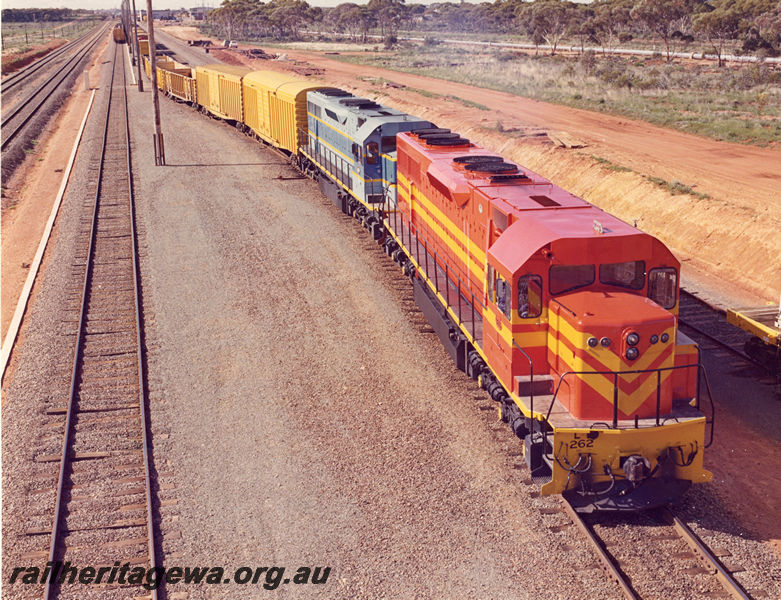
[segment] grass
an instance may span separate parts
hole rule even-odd
[[[718,68],[714,63],[668,63],[657,58],[605,57],[591,53],[580,56],[529,55],[521,52],[486,50],[441,45],[421,47],[409,45],[398,51],[334,56],[338,60],[380,67],[453,81],[588,110],[618,114],[714,139],[765,146],[781,143],[781,68],[777,65],[751,64]],[[488,110],[483,105],[473,107]]]
[[[707,194],[701,193],[694,190],[692,186],[682,183],[677,180],[669,181],[656,177],[646,176],[647,179],[658,186],[663,188],[670,192],[673,195],[687,194],[700,199],[706,200],[712,198]]]
[[[618,172],[632,172],[632,169],[619,165],[613,163],[607,159],[594,155],[589,155],[592,160],[599,164],[604,168],[611,171]]]
[[[381,77],[370,77],[360,76],[357,78],[373,85],[384,86],[386,83],[392,86],[397,86],[401,85],[407,90],[421,95],[428,98],[439,99],[444,99],[458,102],[468,107],[486,111],[491,110],[488,106],[452,95],[445,95],[418,88],[412,88]]]
[[[642,175],[650,182],[668,191],[673,195],[679,195],[686,194],[704,200],[712,199],[710,195],[695,191],[693,186],[685,184],[677,180],[668,181],[658,177],[648,176]],[[608,170],[616,172],[629,172],[638,173],[632,169],[614,163],[606,158],[591,154],[579,153],[582,155],[587,156],[602,167]]]
[[[43,45],[55,39],[74,39],[85,33],[94,26],[95,21],[79,20],[75,21],[62,21],[31,23],[3,22],[0,32],[2,36],[2,51],[12,51],[16,53],[22,53],[36,46]]]

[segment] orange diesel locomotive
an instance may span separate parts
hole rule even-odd
[[[693,482],[709,481],[712,475],[702,467],[706,419],[699,409],[700,367],[697,346],[677,329],[679,262],[661,242],[538,176],[444,129],[426,129],[397,134],[397,205],[387,206],[385,248],[414,280],[416,299],[458,365],[481,384],[500,405],[501,416],[523,440],[526,460],[545,494],[563,493],[578,510],[636,510],[674,501]]]
[[[187,73],[174,63],[162,63],[160,85],[168,94],[236,122],[271,145],[295,154],[297,163],[344,212],[359,220],[412,279],[417,302],[458,366],[480,382],[500,407],[501,417],[523,441],[525,458],[544,494],[563,493],[578,510],[638,510],[677,500],[690,484],[712,479],[703,466],[707,420],[700,411],[699,381],[706,382],[696,346],[677,329],[679,263],[662,243],[533,174],[445,129],[434,128],[422,120],[330,88],[313,90],[311,83],[275,73],[235,74],[236,68],[212,64]],[[209,97],[209,84],[229,77],[245,83],[233,86],[232,113]],[[252,124],[251,87],[260,85],[273,96],[257,128]],[[283,140],[309,140],[299,149]]]

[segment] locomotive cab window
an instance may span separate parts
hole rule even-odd
[[[518,315],[522,318],[536,318],[540,316],[542,311],[542,278],[538,275],[525,275],[519,278],[518,285]]]
[[[382,136],[381,141],[381,153],[385,154],[397,151],[396,150],[396,139],[395,134],[391,136]]]
[[[675,307],[677,300],[677,270],[674,268],[657,268],[650,271],[648,275],[648,297],[662,307],[669,310]]]
[[[549,274],[549,287],[551,295],[557,295],[590,285],[595,282],[595,266],[593,265],[555,265],[550,267]]]
[[[495,284],[496,296],[496,304],[500,311],[509,319],[511,315],[511,287],[509,282],[505,281],[501,276],[497,275]]]
[[[637,290],[643,289],[645,282],[645,261],[627,261],[629,262],[601,264],[599,268],[599,277],[600,283]]]
[[[369,142],[366,147],[366,156],[368,164],[377,164],[379,157],[379,145],[375,142]]]
[[[361,160],[361,147],[358,143],[353,143],[352,146],[352,152],[354,156],[354,157],[359,163]]]

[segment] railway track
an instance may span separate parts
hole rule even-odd
[[[67,406],[48,412],[65,418],[52,528],[31,533],[50,534],[48,561],[76,566],[114,569],[93,585],[72,585],[66,571],[46,583],[44,598],[103,598],[148,596],[149,592],[138,586],[123,585],[120,579],[121,568],[128,563],[125,578],[132,568],[143,567],[144,571],[155,566],[155,526],[151,478],[142,323],[139,293],[140,284],[137,255],[125,69],[119,46],[115,46],[112,76],[105,117],[101,155],[95,168],[97,185],[90,215],[82,219],[80,243],[76,253],[71,293],[79,305],[73,321],[78,322]]]
[[[2,89],[3,101],[5,104],[8,95],[12,90],[16,90],[18,86],[46,66],[65,56],[80,45],[86,42],[95,31],[90,31],[76,39],[72,40],[49,53],[34,62],[2,79],[0,85]]]
[[[77,74],[76,70],[95,47],[100,39],[105,35],[108,27],[103,26],[80,44],[69,48],[71,54],[62,64],[58,64],[51,74],[43,82],[32,87],[30,91],[9,110],[4,110],[2,120],[2,139],[1,150],[5,153],[16,139],[23,138],[22,134],[34,125],[39,129],[42,125],[36,117],[56,100],[56,93],[59,88]],[[6,103],[6,82],[3,81],[3,103]],[[18,88],[16,92],[21,92],[23,88]]]
[[[726,322],[724,312],[713,307],[688,292],[681,290],[680,295],[680,311],[679,322],[683,327],[685,332],[697,342],[703,350],[709,353],[714,353],[719,357],[733,360],[737,357],[743,364],[747,363],[764,369],[763,365],[746,354],[743,349],[746,342],[751,338],[750,334],[735,327]]]
[[[639,563],[645,566],[649,552],[637,552],[639,546],[647,551],[651,547],[655,571],[669,573],[672,578],[675,573],[684,573],[690,577],[703,577],[707,580],[698,584],[698,598],[733,598],[747,600],[751,597],[722,562],[715,551],[710,548],[670,509],[666,508],[632,516],[646,521],[645,525],[654,529],[636,545],[637,535],[627,540],[622,529],[601,523],[599,519],[577,513],[569,503],[563,499],[565,511],[572,521],[586,538],[597,555],[605,572],[618,584],[625,598],[632,600],[673,597],[669,590],[655,589],[641,589],[631,575]],[[616,517],[607,515],[608,520]],[[673,560],[678,564],[673,568]]]

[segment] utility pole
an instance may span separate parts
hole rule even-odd
[[[154,35],[152,0],[147,0],[147,12],[148,34],[149,49],[151,73],[151,80],[153,100],[155,124],[155,133],[153,138],[155,154],[155,164],[159,166],[164,166],[165,162],[164,141],[161,126],[156,65],[156,46]]]
[[[133,32],[135,55],[136,62],[138,73],[137,79],[139,92],[144,92],[142,73],[142,59],[140,55],[140,47],[138,37],[137,15],[136,13],[135,0],[132,0],[132,10]]]

